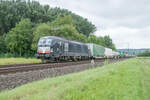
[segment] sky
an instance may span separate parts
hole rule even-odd
[[[58,7],[67,9],[83,17],[88,19],[91,22],[97,27],[97,31],[94,34],[97,36],[102,36],[109,35],[112,39],[117,49],[126,48],[133,48],[137,49],[142,48],[150,48],[150,41],[149,43],[150,37],[150,0],[37,0],[42,4],[47,4],[51,6],[49,7]]]

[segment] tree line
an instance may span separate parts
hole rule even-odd
[[[138,54],[139,57],[150,57],[150,51],[148,50],[146,50]]]
[[[115,45],[113,44],[112,39],[108,36],[101,37],[97,37],[93,34],[96,30],[96,29],[95,25],[94,25],[86,19],[69,11],[65,9],[55,8],[51,8],[47,5],[40,5],[40,3],[35,1],[29,2],[31,1],[11,0],[13,1],[5,0],[1,0],[0,3],[0,54],[3,56],[32,56],[35,54],[37,47],[37,43],[40,37],[45,36],[50,36],[50,35],[63,37],[69,39],[87,43],[94,43],[107,47],[114,49],[115,49]]]

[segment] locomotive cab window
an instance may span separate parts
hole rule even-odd
[[[47,45],[51,45],[52,41],[52,39],[47,39],[46,44]]]
[[[39,41],[38,45],[40,46],[47,45],[51,45],[52,41],[52,39],[41,38]]]
[[[40,45],[38,46],[42,45],[46,43],[46,39],[45,38],[41,38],[39,41],[38,45]]]

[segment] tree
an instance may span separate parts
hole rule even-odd
[[[83,34],[87,36],[92,33],[96,30],[96,27],[90,22],[86,19],[71,12],[66,9],[62,9],[55,7],[57,8],[51,8],[47,5],[42,5],[38,2],[36,1],[24,0],[1,0],[0,3],[0,36],[1,36],[5,33],[7,34],[11,29],[15,27],[16,23],[17,23],[22,20],[21,19],[25,18],[29,18],[33,24],[34,23],[36,24],[43,23],[52,22],[57,19],[56,18],[60,17],[69,16],[67,15],[72,16],[75,22],[75,24],[74,24],[78,33]]]
[[[17,53],[18,54],[21,56],[25,53],[30,50],[33,36],[32,33],[32,24],[30,20],[28,19],[22,19],[17,25],[16,23],[16,27],[10,30],[5,39],[7,45],[6,45],[7,47],[10,51],[11,52],[15,54]]]
[[[5,35],[1,36],[0,37],[0,55],[2,53],[6,53],[7,51],[6,45],[4,39],[5,39]]]
[[[90,35],[88,38],[88,42],[91,43],[97,43],[97,37],[94,35]]]
[[[97,44],[104,46],[105,46],[104,38],[102,37],[97,37]]]
[[[150,51],[149,50],[145,50],[145,51],[138,54],[138,56],[150,56]]]
[[[104,38],[104,46],[110,48],[114,50],[116,49],[113,43],[111,38],[108,36],[104,36],[103,40]]]
[[[104,46],[104,41],[103,37],[97,37],[94,35],[90,35],[88,38],[88,42],[90,43],[94,43],[99,45]]]
[[[61,17],[63,16],[58,16],[55,20],[49,23],[49,25],[53,26],[54,27],[58,27],[59,26],[68,24],[69,25],[74,25],[72,26],[76,27],[75,24],[76,23],[74,19],[73,19],[71,15],[67,15],[65,16]]]
[[[76,20],[76,27],[78,32],[82,34],[83,34],[88,37],[89,35],[94,33],[96,30],[95,24],[94,26],[90,21],[89,23],[87,19],[84,19],[80,17],[74,20]]]

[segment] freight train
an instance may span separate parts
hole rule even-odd
[[[41,37],[38,43],[38,45],[36,57],[42,60],[43,61],[58,61],[56,62],[63,60],[81,60],[93,59],[102,58],[115,58],[124,57],[123,53],[120,53],[109,48],[106,48],[102,46],[96,44],[90,43],[83,43],[71,40],[66,39],[64,38],[53,36],[44,36],[46,37]]]

